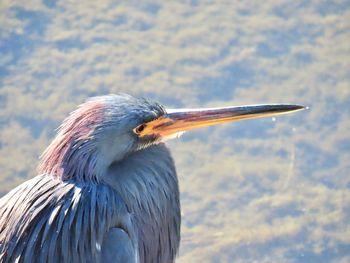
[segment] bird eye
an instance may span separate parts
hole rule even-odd
[[[146,125],[147,124],[142,124],[138,126],[134,129],[134,132],[137,134],[139,134],[145,129]]]

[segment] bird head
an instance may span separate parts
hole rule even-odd
[[[90,180],[98,181],[111,164],[124,159],[131,153],[160,142],[165,138],[173,137],[178,134],[196,128],[233,121],[252,118],[270,116],[286,113],[303,109],[302,106],[286,104],[244,106],[200,109],[166,109],[160,104],[137,98],[124,94],[95,97],[82,104],[66,118],[58,130],[57,135],[41,157],[41,161],[38,172],[52,174],[63,179]]]

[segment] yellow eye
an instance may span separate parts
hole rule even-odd
[[[142,124],[138,126],[134,129],[134,133],[139,134],[145,129],[146,125],[147,124]]]

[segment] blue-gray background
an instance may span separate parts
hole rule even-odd
[[[66,115],[89,96],[120,92],[125,92],[154,99],[169,107],[203,107],[278,102],[290,102],[308,105],[310,110],[280,117],[240,122],[193,131],[169,143],[176,161],[180,181],[183,218],[181,251],[177,262],[350,262],[350,2],[341,0],[283,1],[271,0],[259,1],[107,1],[2,0],[0,6],[0,195],[34,175],[38,157],[54,136],[54,130]]]

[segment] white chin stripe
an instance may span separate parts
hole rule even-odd
[[[162,137],[161,140],[162,141],[164,142],[169,140],[181,137],[185,132],[183,131],[175,133],[174,134]]]

